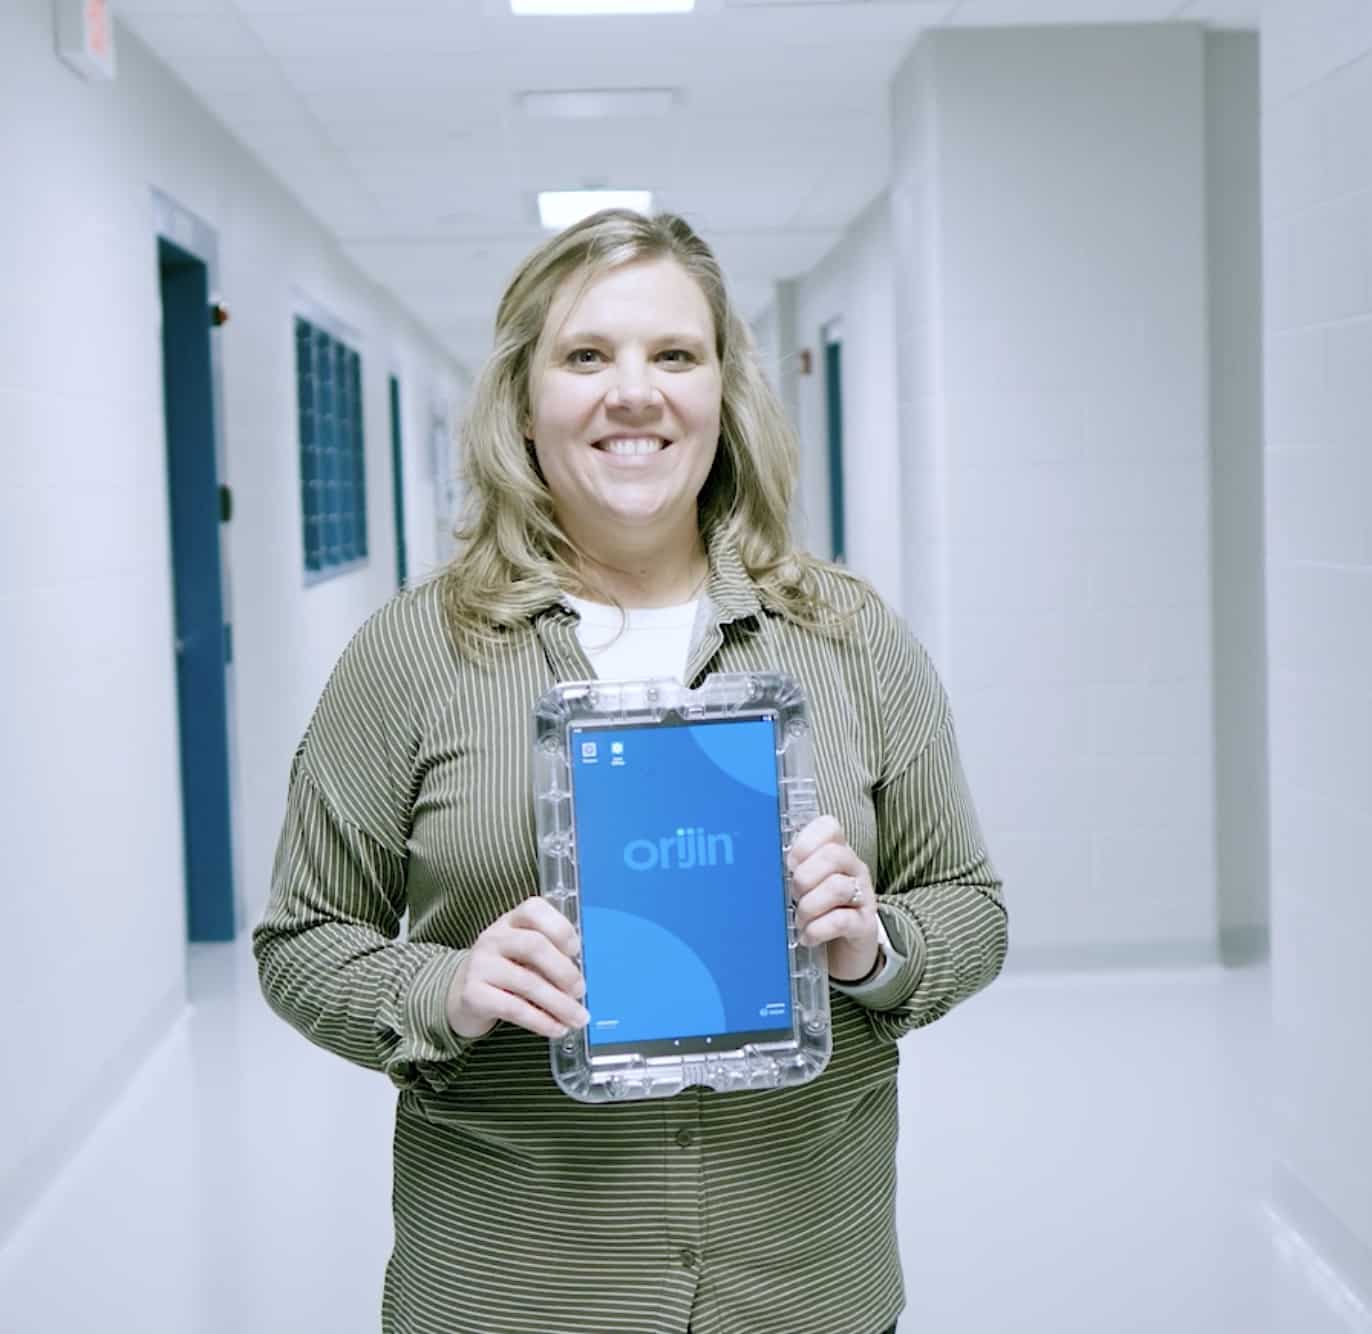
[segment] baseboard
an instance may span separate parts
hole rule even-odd
[[[1287,1165],[1279,1162],[1273,1164],[1271,1211],[1277,1249],[1284,1262],[1298,1273],[1352,1334],[1372,1334],[1372,1248],[1329,1209]]]
[[[1217,966],[1220,957],[1216,941],[1173,941],[1101,943],[1015,947],[1013,940],[1004,966],[1007,973],[1070,972],[1106,971],[1130,969],[1184,969]]]
[[[128,1039],[99,1068],[78,1094],[72,1107],[58,1118],[42,1143],[0,1181],[0,1249],[7,1244],[20,1225],[125,1090],[158,1044],[167,1036],[186,1009],[187,1001],[184,985],[176,985],[155,1005]],[[21,1085],[15,1084],[13,1096],[25,1096]]]

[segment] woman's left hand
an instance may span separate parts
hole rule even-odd
[[[786,856],[797,910],[797,932],[806,945],[826,943],[830,976],[837,982],[854,981],[867,976],[877,964],[879,948],[875,897],[869,869],[849,846],[838,820],[825,814],[809,823],[796,837]]]

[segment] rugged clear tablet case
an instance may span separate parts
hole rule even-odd
[[[790,676],[775,672],[714,674],[693,691],[670,679],[623,682],[570,682],[552,687],[536,705],[533,774],[542,894],[580,930],[583,926],[572,778],[572,733],[579,728],[667,726],[726,719],[771,718],[774,723],[781,858],[798,832],[817,815],[811,732],[803,687]],[[790,986],[790,1026],[710,1050],[660,1052],[661,1043],[642,1043],[643,1050],[596,1051],[585,1028],[550,1042],[552,1074],[562,1090],[576,1100],[593,1103],[667,1097],[693,1085],[718,1091],[782,1089],[808,1082],[824,1071],[832,1047],[825,949],[800,943],[783,859]]]

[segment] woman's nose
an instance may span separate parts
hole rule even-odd
[[[619,370],[607,394],[607,407],[636,412],[660,405],[661,395],[642,368],[626,367]]]

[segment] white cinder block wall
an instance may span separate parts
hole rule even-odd
[[[851,225],[840,244],[796,286],[796,332],[801,346],[812,350],[811,374],[796,378],[800,438],[815,443],[805,454],[804,468],[809,509],[807,534],[811,548],[826,558],[832,549],[830,530],[824,328],[834,318],[842,322],[842,382],[846,564],[869,580],[892,606],[902,607],[901,498],[894,481],[900,473],[892,254],[888,200],[883,192]]]
[[[1367,966],[1372,929],[1372,459],[1372,6],[1329,0],[1276,0],[1266,10],[1262,37],[1267,466],[1267,572],[1271,749],[1273,1010],[1279,1054],[1274,1080],[1279,1203],[1372,1304],[1372,1160],[1367,1153],[1367,1128],[1372,1122],[1372,969]]]
[[[336,245],[125,30],[119,30],[119,78],[111,87],[84,83],[56,58],[49,0],[19,0],[0,8],[0,172],[6,204],[0,211],[0,451],[0,695],[2,699],[4,892],[10,948],[0,976],[0,1067],[0,1235],[7,1234],[141,1057],[184,1008],[185,940],[169,534],[162,417],[159,289],[150,187],[162,190],[217,229],[223,293],[233,315],[221,338],[228,474],[237,502],[226,545],[237,653],[238,877],[246,916],[262,904],[290,756],[333,658],[352,630],[394,587],[386,373],[398,368],[411,406],[407,450],[425,445],[412,405],[457,392],[455,370],[433,343],[343,259]],[[306,591],[302,582],[291,315],[295,289],[357,329],[364,366],[371,562],[365,569]],[[416,530],[433,530],[421,490],[410,498]]]
[[[751,326],[759,360],[774,390],[780,395],[781,373],[781,357],[779,343],[778,315],[775,300],[752,321]]]
[[[940,229],[937,174],[939,122],[933,73],[934,44],[927,40],[918,43],[894,79],[891,92],[892,160],[889,200],[893,266],[894,327],[898,330],[896,389],[904,610],[913,629],[942,670],[947,665],[948,609],[947,439],[943,424]]]
[[[918,267],[898,283],[897,327],[914,330],[903,371],[903,454],[920,464],[907,474],[907,512],[920,523],[934,494],[937,528],[907,545],[912,560],[943,559],[929,583],[938,602],[916,608],[939,631],[932,646],[953,696],[970,780],[1000,867],[1014,890],[1013,952],[1019,964],[1213,959],[1217,942],[1210,607],[1204,33],[1194,26],[1119,27],[930,32],[895,79],[895,227],[903,260]]]

